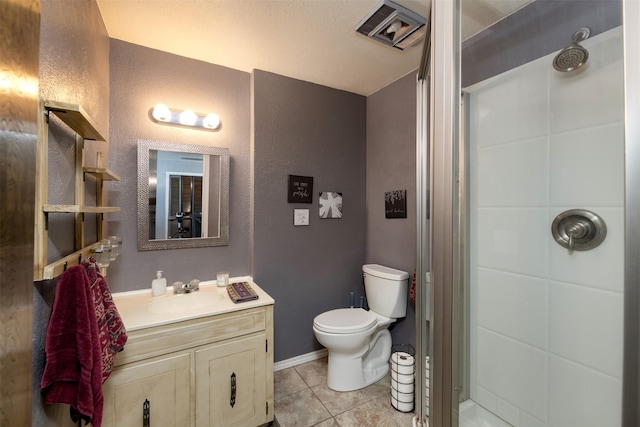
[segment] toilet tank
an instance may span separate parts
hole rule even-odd
[[[410,275],[406,272],[376,264],[367,264],[362,267],[364,276],[365,290],[369,307],[373,311],[384,316],[392,318],[400,318],[405,317],[406,313],[408,279]]]

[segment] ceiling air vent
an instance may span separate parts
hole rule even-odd
[[[389,0],[382,0],[375,9],[366,16],[356,27],[356,31],[364,35],[388,45],[402,50],[414,44],[424,37],[426,29],[425,25],[426,19],[418,14],[395,3]]]

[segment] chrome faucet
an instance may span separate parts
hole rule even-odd
[[[185,291],[183,282],[178,281],[173,283],[173,293],[176,294],[183,294]]]
[[[191,293],[199,290],[199,285],[200,281],[197,279],[192,279],[189,283],[185,284],[179,281],[173,283],[173,293],[176,294]]]
[[[187,293],[194,292],[199,290],[199,285],[200,281],[197,279],[192,279],[189,283],[184,285],[184,292]]]

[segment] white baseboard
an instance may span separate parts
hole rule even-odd
[[[301,355],[274,363],[274,371],[278,371],[302,364],[308,362],[320,359],[327,356],[328,352],[326,348],[324,348],[319,350]]]

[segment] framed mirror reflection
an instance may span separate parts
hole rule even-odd
[[[141,139],[138,143],[138,250],[158,250],[229,245],[229,154],[227,148]]]

